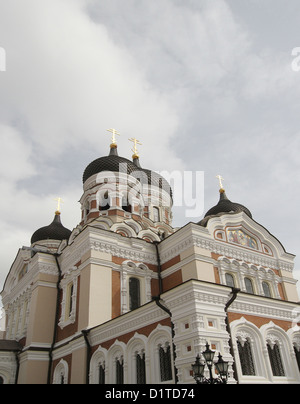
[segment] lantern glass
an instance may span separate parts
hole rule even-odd
[[[228,362],[224,361],[221,354],[219,354],[218,359],[218,363],[217,361],[215,365],[216,367],[218,372],[222,379],[225,378],[227,378],[228,368]]]
[[[200,360],[199,353],[196,358],[196,361],[193,365],[192,363],[192,367],[195,379],[196,378],[202,378],[204,373],[204,369],[205,365],[200,362]]]
[[[215,352],[211,350],[210,351],[209,345],[210,344],[206,343],[206,350],[203,352],[202,353],[206,362],[208,366],[211,366],[212,364]]]

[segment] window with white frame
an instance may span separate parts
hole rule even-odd
[[[159,353],[160,373],[160,378],[162,382],[168,381],[172,380],[172,365],[171,352],[171,348],[169,344],[165,343],[164,345],[160,345],[159,348]]]
[[[254,294],[253,282],[251,278],[245,277],[247,278],[244,278],[245,287],[247,292],[247,293]]]
[[[146,371],[145,356],[145,352],[143,351],[139,352],[137,352],[135,353],[136,371],[136,383],[139,384],[146,384]]]
[[[300,373],[300,347],[297,347],[295,343],[293,346],[294,347],[294,351],[298,367]]]
[[[122,356],[119,358],[115,358],[115,372],[116,384],[124,384],[124,365],[123,358]]]
[[[98,384],[105,384],[105,362],[100,362],[98,365]]]
[[[160,213],[159,208],[154,206],[153,209],[153,221],[155,222],[159,222],[160,220]]]
[[[234,259],[230,259],[226,257],[221,257],[219,260],[219,271],[221,283],[228,286],[240,288],[242,291],[246,291],[247,293],[256,294],[268,297],[281,298],[279,292],[277,285],[281,281],[279,276],[270,268],[266,268],[259,265],[250,264]]]
[[[159,324],[156,329],[152,331],[148,338],[148,342],[147,344],[149,351],[149,356],[151,363],[149,370],[149,374],[147,377],[147,382],[156,383],[169,383],[174,381],[173,366],[172,340],[171,331],[170,327],[162,326]]]
[[[254,376],[256,375],[253,356],[252,352],[251,343],[248,337],[244,340],[242,339],[238,339],[237,342],[239,356],[241,367],[242,373],[243,375]]]
[[[151,279],[156,277],[157,275],[152,271],[143,263],[135,263],[131,261],[125,261],[121,267],[121,310],[122,314],[134,309],[152,300],[151,289]]]
[[[229,273],[226,273],[225,275],[226,285],[231,287],[235,287],[235,283],[233,275]]]
[[[78,282],[78,275],[79,271],[77,267],[73,267],[72,270],[67,273],[61,281],[62,295],[61,311],[61,315],[59,323],[60,328],[64,328],[66,326],[75,322],[76,318],[76,306]]]
[[[91,358],[90,364],[89,377],[89,383],[92,384],[105,384],[107,381],[107,350],[101,347],[99,347],[94,353]]]
[[[130,277],[129,280],[129,309],[132,310],[136,309],[136,308],[140,307],[141,302],[140,299],[140,281],[138,278],[134,277]]]
[[[66,361],[62,359],[61,359],[57,366],[55,367],[53,377],[53,384],[68,384],[68,365]]]
[[[263,280],[262,285],[263,291],[265,296],[268,297],[272,297],[271,293],[271,289],[269,283],[268,283],[264,281]]]
[[[285,371],[283,365],[280,349],[278,342],[276,341],[275,343],[269,342],[267,344],[267,348],[270,362],[272,370],[273,376],[285,376]]]

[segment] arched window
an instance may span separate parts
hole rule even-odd
[[[68,299],[67,304],[67,309],[66,313],[67,317],[70,317],[71,314],[73,309],[73,298],[74,286],[73,281],[69,286],[68,284],[67,299]]]
[[[136,354],[136,372],[137,384],[146,384],[146,377],[145,358],[145,353],[143,352],[139,353],[138,351]]]
[[[116,357],[116,384],[123,384],[124,382],[124,372],[123,359],[117,359]]]
[[[57,366],[55,368],[53,376],[53,384],[67,384],[68,382],[68,365],[66,361],[62,359],[61,359]]]
[[[160,370],[160,377],[162,382],[172,380],[172,373],[171,356],[171,352],[170,345],[166,344],[164,347],[160,346],[159,350]]]
[[[237,343],[240,361],[243,376],[244,375],[255,376],[255,370],[252,352],[251,347],[251,345],[248,339],[246,341],[242,341],[242,343],[238,338]]]
[[[247,293],[255,294],[254,293],[253,284],[251,279],[250,278],[246,278],[244,279],[245,285],[245,286]]]
[[[122,209],[127,212],[132,212],[132,208],[131,206],[128,198],[127,195],[123,195],[122,200]]]
[[[231,287],[235,287],[234,279],[232,275],[230,273],[226,273],[225,275],[226,285]]]
[[[101,362],[100,364],[99,362],[99,384],[105,384],[105,364]]]
[[[266,282],[262,282],[262,286],[264,294],[267,297],[271,297],[271,293],[269,284]]]
[[[159,222],[160,220],[159,208],[157,207],[153,207],[153,221],[155,222]]]
[[[99,202],[99,209],[100,211],[107,210],[110,208],[109,197],[108,191],[105,191]]]
[[[294,350],[296,358],[296,359],[298,366],[300,372],[300,349],[296,349],[298,348],[294,345]]]
[[[285,376],[285,372],[284,370],[280,352],[280,349],[277,343],[273,344],[268,343],[267,346],[270,362],[273,374],[273,376]]]
[[[138,278],[132,277],[129,280],[129,309],[132,310],[136,309],[136,308],[140,307],[140,282]]]
[[[88,201],[87,201],[85,205],[84,212],[85,216],[88,216],[90,209],[90,205]]]
[[[0,384],[4,384],[4,380],[3,377],[0,376]]]

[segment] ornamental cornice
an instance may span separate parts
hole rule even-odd
[[[142,307],[139,309],[134,311],[134,313],[130,312],[126,314],[103,325],[101,325],[93,329],[90,334],[91,344],[94,345],[116,338],[133,331],[137,331],[139,329],[149,325],[155,322],[162,320],[168,316],[163,310],[159,308],[154,303],[151,305]],[[138,310],[141,313],[137,313]]]
[[[81,260],[82,256],[91,250],[106,253],[121,258],[144,262],[150,264],[157,264],[156,252],[152,244],[140,239],[123,237],[120,235],[112,232],[96,228],[98,229],[92,229],[88,232],[84,232],[79,235],[70,246],[65,249],[62,255],[62,268],[68,268],[73,266]]]
[[[280,270],[284,270],[288,272],[292,272],[294,267],[293,263],[283,260],[270,257],[258,251],[251,251],[240,246],[236,246],[213,239],[207,231],[199,231],[195,224],[191,223],[185,227],[180,229],[163,242],[162,243],[160,251],[162,264],[170,260],[184,251],[193,246],[202,248],[216,254],[228,257],[262,266]]]
[[[265,301],[263,305],[260,299],[255,299],[255,296],[244,296],[238,295],[238,297],[230,307],[229,312],[236,312],[251,315],[255,315],[263,317],[278,319],[286,321],[293,321],[293,309],[297,306],[285,302],[273,300],[271,302],[268,306]],[[284,305],[287,306],[289,307],[283,307]]]

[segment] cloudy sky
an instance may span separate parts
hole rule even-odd
[[[108,153],[111,136],[105,130],[114,126],[121,134],[118,143],[119,154],[130,159],[132,152],[128,137],[135,137],[143,143],[139,148],[142,166],[155,170],[204,172],[204,211],[194,217],[186,217],[186,207],[175,207],[173,225],[180,226],[189,221],[199,221],[205,212],[218,201],[217,173],[223,176],[227,195],[231,200],[247,205],[254,219],[265,227],[281,241],[287,251],[300,256],[299,224],[300,178],[300,74],[294,49],[300,46],[300,0],[114,0],[0,0],[0,108],[0,172],[1,190],[0,211],[0,291],[19,247],[30,244],[32,232],[52,221],[56,206],[54,197],[63,197],[62,222],[72,230],[80,220],[79,200],[82,193],[82,172],[92,160]],[[295,259],[295,277],[300,280],[300,258]]]

